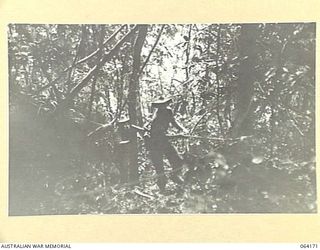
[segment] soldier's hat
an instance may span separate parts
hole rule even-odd
[[[168,98],[160,97],[160,98],[156,100],[151,103],[153,107],[154,106],[156,107],[159,106],[165,106],[171,103],[172,102],[172,98]]]

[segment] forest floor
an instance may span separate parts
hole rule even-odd
[[[176,213],[295,213],[316,212],[315,169],[315,162],[305,162],[303,166],[305,170],[301,172],[290,172],[289,168],[280,170],[266,165],[251,159],[246,162],[236,159],[237,164],[232,169],[225,164],[223,156],[216,154],[211,160],[215,167],[209,169],[200,162],[191,167],[196,170],[190,179],[185,178],[184,184],[178,185],[169,179],[166,188],[166,192],[160,192],[156,182],[156,174],[153,168],[147,167],[145,155],[140,155],[140,180],[136,183],[119,184],[119,172],[114,164],[91,157],[87,158],[83,152],[63,136],[56,134],[55,130],[41,127],[38,121],[33,119],[23,119],[21,115],[17,117],[13,115],[10,120],[10,157],[9,180],[9,215],[16,215],[81,214],[139,214]],[[170,173],[170,166],[166,163],[166,172]],[[222,165],[218,169],[216,163]]]

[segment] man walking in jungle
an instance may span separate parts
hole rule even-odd
[[[180,131],[187,132],[187,130],[176,121],[173,115],[172,111],[168,106],[172,101],[171,97],[166,99],[162,97],[152,103],[152,108],[156,110],[153,117],[151,124],[150,137],[150,157],[158,175],[157,183],[161,191],[164,191],[167,182],[166,177],[164,174],[164,170],[163,157],[165,156],[169,161],[174,173],[171,177],[174,181],[181,185],[182,181],[178,176],[183,163],[175,148],[170,143],[166,134],[170,124],[174,127]]]

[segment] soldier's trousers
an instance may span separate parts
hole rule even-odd
[[[163,190],[166,184],[166,177],[164,174],[164,165],[163,161],[164,155],[169,161],[170,165],[173,169],[173,173],[171,177],[175,182],[180,182],[180,179],[177,178],[177,176],[180,171],[181,167],[183,163],[175,148],[174,148],[165,136],[161,136],[157,135],[156,138],[152,137],[150,139],[150,157],[158,175],[157,182],[159,188]]]

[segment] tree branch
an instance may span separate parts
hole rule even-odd
[[[125,42],[129,40],[129,39],[137,30],[137,26],[135,26],[132,30],[127,33],[124,38],[123,38],[105,55],[104,56],[100,62],[90,70],[80,83],[73,88],[70,93],[60,104],[57,108],[55,112],[59,112],[69,105],[70,101],[87,85],[93,76],[95,76],[100,68],[115,55],[119,51],[121,47]]]
[[[192,135],[195,130],[200,123],[203,118],[208,114],[207,110],[199,119],[194,126],[190,132],[190,135]]]
[[[161,29],[160,30],[156,40],[152,48],[151,49],[151,50],[141,68],[139,73],[140,75],[143,71],[145,67],[149,61],[150,58],[160,39],[162,33],[164,29],[165,25],[162,25]]]
[[[100,47],[86,57],[79,60],[75,65],[78,65],[88,60],[96,55],[101,51],[102,51],[105,46],[122,30],[125,25],[123,25],[115,32],[104,42],[102,47]]]
[[[99,48],[84,58],[80,59],[78,62],[74,63],[70,66],[65,69],[61,72],[59,77],[58,77],[54,80],[41,88],[37,91],[37,94],[41,93],[43,91],[51,86],[55,85],[63,76],[63,74],[69,71],[75,67],[76,66],[90,59],[99,53],[99,52],[103,49]],[[122,25],[118,30],[111,35],[103,44],[104,48],[126,25]]]

